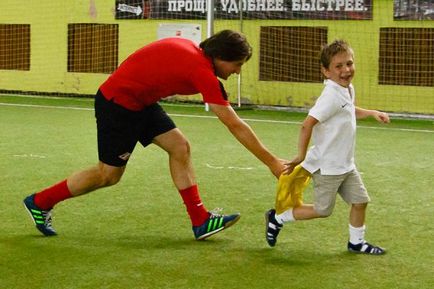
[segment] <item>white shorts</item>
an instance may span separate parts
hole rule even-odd
[[[314,187],[314,207],[316,212],[321,215],[326,216],[330,215],[334,208],[336,200],[336,196],[338,193],[347,204],[369,203],[370,198],[364,185],[359,172],[355,169],[342,175],[321,175],[319,170],[312,175]]]

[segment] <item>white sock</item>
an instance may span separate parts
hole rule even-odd
[[[294,222],[295,220],[294,216],[293,215],[293,209],[291,208],[281,214],[277,215],[276,213],[275,218],[279,224],[283,224],[289,222]]]
[[[350,237],[349,239],[350,243],[354,244],[355,245],[364,242],[364,238],[366,226],[364,225],[361,227],[353,227],[350,223],[349,225],[349,233]]]

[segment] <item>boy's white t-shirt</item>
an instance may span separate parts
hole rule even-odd
[[[356,125],[355,106],[354,102],[355,96],[355,92],[352,84],[347,88],[343,87],[331,80],[324,81],[325,87],[314,105],[309,111],[309,115],[320,121],[313,127],[312,138],[313,145],[309,149],[305,159],[301,164],[309,173],[313,173],[320,169],[322,175],[340,175],[355,169],[354,157],[356,133]]]

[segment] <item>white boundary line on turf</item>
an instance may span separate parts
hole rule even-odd
[[[208,163],[206,163],[206,167],[213,169],[227,169],[244,170],[252,170],[256,169],[252,167],[244,167],[230,166],[224,167],[226,166],[215,166]]]
[[[10,96],[21,98],[26,98],[47,99],[51,99],[64,100],[66,99],[79,102],[94,102],[94,98],[90,97],[64,97],[60,96],[58,97],[54,96],[36,95],[18,95],[11,94]],[[164,106],[185,107],[203,107],[203,104],[189,104],[166,101],[165,103],[164,101]],[[0,99],[1,97],[3,95],[0,95]]]
[[[246,118],[241,118],[245,121],[256,122],[277,123],[286,124],[301,124],[301,122],[291,121],[270,120],[252,119]],[[218,119],[216,116],[209,116],[193,115],[175,114],[168,114],[171,116],[182,117],[199,118]]]
[[[80,110],[87,111],[93,111],[93,108],[76,107],[66,106],[55,106],[41,105],[25,104],[3,103],[0,102],[0,106],[28,107],[58,109]],[[430,133],[434,133],[434,130],[413,129],[399,128],[376,127],[366,126],[357,126],[357,128],[362,129],[385,130],[415,132]],[[242,118],[244,121],[253,122],[273,123],[286,124],[291,124],[298,125],[302,122],[292,121],[269,120]],[[215,116],[193,115],[183,114],[168,114],[171,116],[178,117],[195,118],[214,119],[218,118]]]
[[[94,100],[94,98],[88,97],[64,97],[60,96],[56,97],[57,96],[36,95],[19,95],[12,94],[8,95],[0,95],[0,99],[3,96],[8,97],[6,96],[10,96],[20,98],[26,98],[45,99],[49,99],[64,100],[66,99],[79,102],[83,101],[84,102],[93,102]]]
[[[92,111],[95,109],[91,108],[78,107],[62,106],[56,106],[42,105],[24,104],[3,103],[2,103],[0,101],[0,105],[5,106],[25,107],[27,107],[43,108],[56,109],[62,109],[79,110]]]

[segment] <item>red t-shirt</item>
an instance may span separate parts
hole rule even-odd
[[[190,40],[179,38],[167,38],[152,43],[136,51],[126,59],[100,87],[103,94],[106,98],[128,109],[137,111],[166,97],[174,95],[189,95],[201,93],[204,102],[223,105],[229,105],[223,86],[216,76],[211,58],[207,57],[199,47]]]

